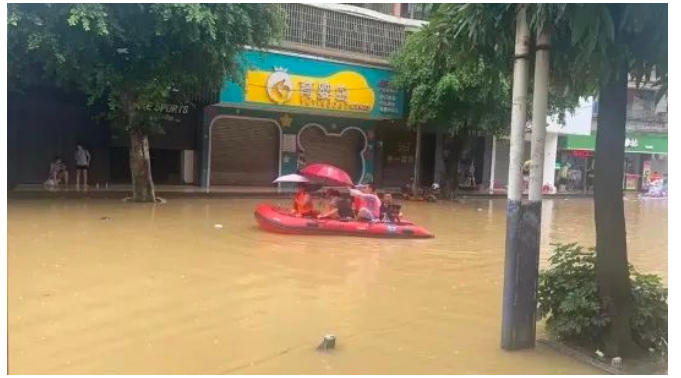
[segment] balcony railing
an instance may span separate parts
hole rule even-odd
[[[373,10],[385,14],[390,15],[394,15],[394,3],[344,3],[346,4],[361,7],[367,9]]]
[[[405,39],[405,27],[399,24],[391,23],[351,14],[339,12],[303,4],[287,3],[282,5],[285,11],[287,28],[284,37],[284,47],[302,48],[301,50],[309,50],[333,52],[340,54],[352,55],[385,62],[389,56],[401,47]]]

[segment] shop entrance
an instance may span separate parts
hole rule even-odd
[[[363,132],[356,128],[350,128],[344,129],[342,133],[338,134],[329,133],[320,126],[314,124],[310,124],[303,127],[299,134],[298,138],[300,151],[306,165],[317,163],[329,163],[342,169],[350,175],[354,182],[359,182],[364,171],[364,165],[363,154],[367,144],[366,138]]]
[[[281,132],[277,123],[269,119],[247,118],[232,116],[222,116],[213,121],[210,131],[209,152],[209,185],[226,185],[269,186],[279,174],[280,148],[280,138]]]
[[[181,150],[169,149],[150,149],[149,154],[150,154],[152,178],[155,184],[170,184],[172,185],[181,184]],[[132,183],[129,159],[129,149],[126,147],[112,147],[110,154],[110,178],[112,183]]]

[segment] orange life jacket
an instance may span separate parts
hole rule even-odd
[[[296,193],[294,201],[294,209],[296,213],[303,215],[311,213],[314,211],[313,205],[311,202],[305,203],[304,202],[305,197],[308,193],[301,191]]]

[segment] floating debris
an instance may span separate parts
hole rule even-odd
[[[598,350],[597,349],[595,353],[599,358],[603,359],[601,358],[604,358],[604,353],[602,351]]]
[[[103,221],[110,221],[111,219],[111,218],[107,216],[104,216],[100,217],[100,220]]]
[[[622,358],[620,357],[613,357],[611,361],[611,365],[616,367],[621,365],[622,363]]]
[[[324,338],[322,342],[317,348],[317,350],[324,351],[328,350],[336,348],[335,347],[336,339],[335,335],[329,334],[327,334]]]
[[[223,228],[223,225],[221,224],[214,224],[214,228],[218,229]]]

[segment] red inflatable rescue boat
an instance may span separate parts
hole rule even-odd
[[[256,210],[254,216],[260,227],[270,232],[289,234],[300,234],[337,235],[371,237],[400,238],[433,238],[434,236],[430,231],[406,221],[398,223],[390,223],[378,222],[374,223],[354,221],[327,220],[323,219],[301,218],[290,215],[287,211],[283,211],[270,204],[260,204]]]

